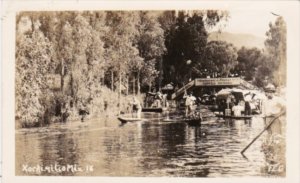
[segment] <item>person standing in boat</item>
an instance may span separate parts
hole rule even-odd
[[[161,106],[162,108],[162,102],[163,96],[161,92],[159,91],[158,91],[155,96],[154,107],[160,108]]]
[[[265,87],[265,94],[267,98],[263,101],[262,112],[263,115],[265,120],[265,123],[268,124],[277,116],[284,113],[286,109],[285,105],[285,101],[281,98],[275,95],[275,87],[272,85]],[[283,117],[276,119],[277,122],[271,126],[271,131],[275,132],[276,133],[281,134],[282,132],[281,128],[285,128],[285,124],[282,124],[283,121],[286,121],[280,118],[285,118],[284,114]]]
[[[242,105],[242,101],[239,102],[239,103],[232,107],[233,116],[237,117],[241,116],[241,113],[243,109]]]
[[[141,118],[141,114],[142,108],[140,101],[135,97],[133,97],[132,108],[132,115],[135,114],[135,117],[140,118]]]
[[[194,103],[196,99],[193,95],[193,94],[191,91],[189,95],[186,95],[186,93],[183,97],[185,100],[185,117],[188,117],[194,110]]]

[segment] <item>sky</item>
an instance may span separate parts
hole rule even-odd
[[[269,24],[270,22],[274,23],[277,17],[272,14],[271,11],[253,10],[255,11],[246,10],[248,11],[238,10],[230,10],[230,17],[227,22],[225,28],[222,29],[223,32],[239,33],[252,34],[256,36],[265,38],[265,34],[269,29]],[[276,13],[278,12],[273,12]]]

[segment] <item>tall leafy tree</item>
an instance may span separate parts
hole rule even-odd
[[[263,55],[258,59],[259,66],[258,66],[256,71],[254,75],[254,84],[259,87],[263,87],[267,85],[269,81],[270,82],[273,81],[273,75],[274,71],[273,68],[275,67],[274,62],[270,59],[269,55],[265,54],[261,54]]]
[[[92,39],[92,31],[91,26],[90,26],[88,21],[79,13],[78,13],[74,20],[72,37],[74,41],[74,46],[72,58],[71,73],[72,82],[71,83],[71,88],[74,99],[75,97],[75,102],[79,101],[85,103],[89,100],[90,97],[88,81],[88,68],[87,55],[88,49],[90,46]]]
[[[20,35],[17,40],[16,53],[16,110],[17,114],[16,115],[19,119],[22,125],[36,126],[40,124],[40,121],[44,121],[43,117],[46,110],[45,101],[45,96],[50,95],[51,94],[47,80],[47,75],[54,72],[54,64],[52,60],[53,51],[52,46],[50,42],[39,29],[40,22],[35,21],[33,27],[32,33]]]
[[[172,81],[176,85],[180,85],[187,81],[187,79],[192,77],[194,73],[196,77],[199,76],[199,71],[197,74],[197,70],[202,69],[199,66],[203,67],[204,58],[203,58],[205,49],[207,42],[207,29],[210,29],[216,26],[222,22],[226,22],[230,14],[226,11],[210,10],[195,11],[167,11],[163,12],[159,19],[165,34],[165,42],[167,50],[163,60],[164,76],[164,82],[168,83]],[[178,81],[184,81],[179,83]]]
[[[239,74],[240,76],[244,76],[245,78],[245,80],[253,80],[255,76],[255,74],[258,68],[262,61],[263,54],[262,51],[256,48],[250,48],[241,47],[243,48],[239,49],[237,53],[238,55],[237,59],[238,63],[236,67],[234,68],[235,72]]]
[[[284,17],[278,17],[275,22],[274,24],[270,23],[268,32],[266,32],[267,40],[266,38],[265,44],[267,52],[270,57],[272,63],[274,64],[270,65],[274,72],[273,73],[273,82],[277,85],[285,85],[286,83],[286,24],[283,18]]]
[[[88,86],[91,97],[91,98],[95,98],[95,96],[99,94],[101,85],[101,81],[104,77],[104,72],[106,65],[105,66],[106,63],[104,55],[105,52],[104,47],[103,37],[107,32],[107,28],[105,25],[105,19],[106,15],[105,12],[99,12],[93,13],[88,11],[85,15],[86,19],[88,20],[91,27],[91,42],[88,48],[86,53],[87,57],[88,69]]]
[[[203,17],[196,14],[190,16],[183,13],[185,12],[180,12],[176,20],[175,26],[171,27],[170,33],[166,36],[166,46],[168,51],[165,57],[165,69],[169,74],[168,78],[169,78],[176,84],[184,84],[177,81],[182,81],[182,78],[186,78],[186,73],[188,73],[192,66],[196,64],[197,62],[201,61],[201,56],[203,53],[206,45],[207,39],[207,33],[203,21]],[[185,63],[190,59],[193,63],[188,65],[189,64]]]
[[[232,44],[224,42],[225,41],[212,41],[207,44],[204,55],[205,55],[205,61],[202,65],[198,65],[198,67],[202,68],[206,68],[210,73],[210,75],[214,75],[217,74],[221,76],[222,77],[228,77],[228,76],[230,72],[237,64],[237,59],[238,55],[237,54],[237,50]]]
[[[150,90],[152,85],[155,85],[156,80],[159,88],[161,81],[161,70],[162,72],[161,65],[162,57],[166,49],[164,43],[164,32],[160,25],[158,21],[158,16],[156,15],[160,12],[156,12],[152,13],[143,11],[139,12],[140,24],[138,25],[139,35],[137,38],[137,45],[139,52],[140,57],[144,58],[144,62],[143,62],[142,66],[138,72],[141,72],[140,76],[141,78],[141,83],[145,86],[147,86]]]
[[[124,76],[129,74],[130,67],[136,66],[140,69],[142,63],[142,59],[139,55],[138,49],[134,46],[136,38],[139,34],[137,27],[139,23],[139,19],[138,12],[125,12],[117,11],[115,12],[107,12],[106,24],[109,28],[109,35],[105,39],[105,44],[106,52],[108,56],[108,61],[110,65],[109,69],[111,73],[112,79],[111,77],[112,88],[113,90],[113,85],[117,80],[119,84],[118,86],[120,94],[121,93],[121,89]],[[114,76],[116,74],[118,76],[116,80]]]

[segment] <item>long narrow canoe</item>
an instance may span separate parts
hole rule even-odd
[[[193,126],[197,126],[201,125],[201,119],[183,119],[183,122],[187,123],[189,125]]]
[[[163,108],[142,108],[142,112],[163,112]]]
[[[132,122],[141,121],[145,121],[146,119],[141,118],[137,118],[123,117],[117,117],[119,118],[117,119],[123,123]]]
[[[218,114],[217,113],[216,117],[219,117],[233,119],[252,119],[253,116],[252,115],[242,116],[226,116]]]
[[[178,119],[165,119],[162,121],[167,122],[184,122],[188,124],[189,125],[193,126],[197,126],[201,125],[201,121],[203,120],[199,119],[190,119],[184,118],[180,119],[176,118]]]

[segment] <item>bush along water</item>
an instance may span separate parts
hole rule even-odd
[[[52,123],[65,123],[69,121],[76,121],[80,120],[83,122],[88,119],[101,117],[106,116],[115,116],[121,113],[131,113],[131,102],[134,95],[124,95],[122,94],[119,98],[118,92],[111,91],[111,90],[103,86],[94,96],[86,99],[80,98],[75,99],[70,96],[64,95],[60,92],[54,93],[51,96],[50,94],[46,97],[35,102],[39,105],[27,105],[26,111],[28,111],[25,116],[17,115],[16,114],[17,128],[23,128],[40,127],[49,125]],[[140,96],[140,101],[142,101],[142,96]]]

